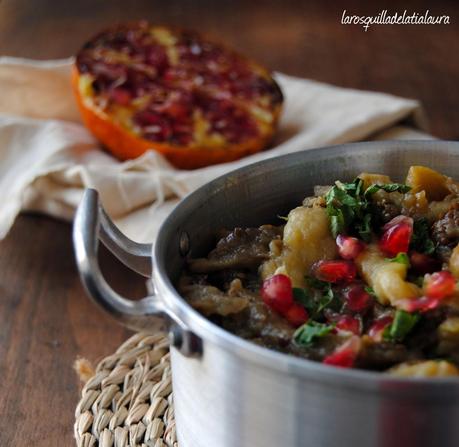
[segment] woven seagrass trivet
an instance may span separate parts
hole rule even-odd
[[[129,339],[113,354],[103,359],[98,365],[94,375],[83,387],[81,399],[76,408],[74,432],[78,447],[177,447],[171,381],[168,339],[163,335],[155,335],[139,333]]]

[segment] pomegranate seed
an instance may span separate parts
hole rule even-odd
[[[157,125],[158,125],[162,122],[163,118],[157,113],[153,111],[145,110],[138,112],[135,118],[135,122],[142,126]]]
[[[396,225],[401,224],[407,224],[413,226],[413,220],[411,217],[403,215],[398,215],[385,224],[383,228],[383,231],[385,231]]]
[[[175,119],[186,119],[190,113],[190,109],[186,105],[178,103],[170,103],[166,109],[165,107],[165,112],[170,116]]]
[[[448,271],[444,270],[439,272],[434,273],[426,278],[425,293],[428,298],[438,299],[442,299],[452,295],[454,293],[456,285],[456,281],[453,275]]]
[[[295,327],[301,326],[303,324],[308,320],[308,314],[304,307],[299,304],[295,303],[284,313],[285,318]]]
[[[339,367],[349,368],[353,366],[356,358],[360,349],[361,344],[361,340],[358,336],[354,335],[348,340],[343,344],[336,349],[333,353],[325,357],[323,361],[324,364],[331,365]]]
[[[335,327],[340,331],[350,332],[357,335],[361,334],[361,321],[357,318],[350,315],[341,315],[336,322]]]
[[[416,252],[412,252],[410,256],[410,264],[413,270],[421,274],[432,273],[436,271],[441,267],[441,263],[436,259],[428,255]]]
[[[294,303],[293,299],[292,284],[290,279],[288,276],[281,274],[277,274],[264,281],[261,287],[261,295],[265,304],[281,314],[285,314]]]
[[[173,81],[180,77],[181,76],[177,76],[176,70],[169,68],[165,70],[163,74],[163,80],[165,80],[167,82]]]
[[[150,65],[155,66],[159,72],[163,72],[168,67],[169,63],[167,55],[165,51],[162,47],[158,46],[151,46],[148,50],[145,56],[146,63]]]
[[[350,261],[344,260],[324,260],[316,262],[313,266],[312,270],[317,279],[324,281],[333,283],[344,282],[349,282],[353,280],[356,276],[357,272],[355,264]]]
[[[392,324],[393,318],[392,316],[386,315],[387,316],[382,316],[375,320],[370,328],[367,334],[377,342],[380,342],[382,339],[384,330],[388,325]]]
[[[406,216],[398,216],[389,222],[383,228],[384,232],[380,240],[379,245],[380,249],[389,256],[393,257],[400,253],[407,253],[413,230],[413,219]]]
[[[100,77],[104,77],[110,80],[115,81],[126,77],[126,68],[120,65],[117,65],[100,62],[97,62],[92,65],[91,70],[96,76]]]
[[[360,284],[353,284],[347,288],[344,294],[345,299],[347,303],[347,307],[354,312],[361,312],[367,309],[371,305],[373,300],[369,293],[365,290],[364,286]]]
[[[337,236],[336,241],[338,248],[339,255],[344,259],[349,260],[355,259],[365,248],[365,244],[355,237],[351,237],[345,236],[341,234]]]
[[[111,90],[109,94],[111,99],[115,102],[121,105],[128,105],[132,99],[132,95],[129,90],[122,88],[118,87]]]
[[[431,298],[424,296],[419,298],[407,299],[397,301],[397,307],[411,313],[417,311],[421,312],[425,312],[436,308],[440,303],[440,299]]]

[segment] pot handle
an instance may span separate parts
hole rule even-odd
[[[201,354],[201,344],[200,339],[187,329],[185,325],[179,320],[158,296],[154,294],[137,301],[126,299],[113,290],[103,277],[98,262],[97,254],[100,239],[113,254],[129,268],[146,277],[150,277],[152,273],[152,244],[140,244],[129,239],[114,225],[100,204],[98,192],[93,189],[87,189],[77,210],[73,230],[73,238],[76,260],[82,282],[86,290],[93,300],[124,325],[134,330],[163,331],[169,330],[171,343],[186,356],[195,356]]]

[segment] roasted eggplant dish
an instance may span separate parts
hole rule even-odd
[[[263,225],[258,228],[236,228],[219,232],[215,246],[206,257],[189,259],[177,288],[192,307],[223,328],[245,339],[274,350],[339,367],[381,371],[400,376],[459,376],[459,183],[427,167],[411,166],[403,183],[395,183],[387,175],[363,173],[350,182],[337,181],[332,185],[315,187],[313,197],[308,197],[285,217],[279,217],[279,225]]]

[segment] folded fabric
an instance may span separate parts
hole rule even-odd
[[[190,171],[174,169],[158,152],[150,151],[135,160],[120,162],[101,149],[98,143],[81,123],[70,86],[71,59],[54,61],[34,61],[5,57],[0,59],[0,185],[0,239],[6,235],[19,212],[26,210],[40,211],[57,217],[71,220],[85,187],[91,187],[99,191],[103,205],[122,231],[135,240],[144,242],[153,240],[161,223],[180,199],[209,180],[241,166],[275,156],[320,146],[370,139],[430,138],[427,134],[418,130],[425,130],[425,122],[420,104],[416,101],[384,94],[340,88],[309,80],[296,78],[279,73],[275,75],[285,95],[285,106],[276,138],[270,149],[237,161]]]

